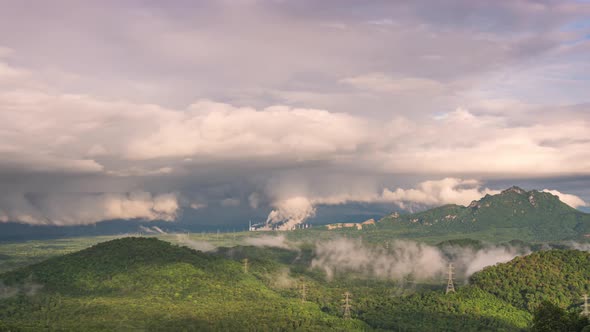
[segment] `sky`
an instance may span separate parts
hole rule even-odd
[[[350,213],[351,205],[359,216],[379,205],[378,211],[408,210],[450,203],[463,204],[514,185],[550,191],[575,208],[589,209],[590,193],[590,3],[586,1],[447,1],[260,0],[158,1],[0,1],[0,181],[0,223],[61,226],[93,225],[111,220],[138,220],[207,225],[247,223],[246,219],[292,226],[318,216],[322,210],[341,209],[330,217],[334,222]]]

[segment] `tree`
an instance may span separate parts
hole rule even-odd
[[[552,332],[556,331],[571,332],[577,332],[586,331],[589,323],[588,318],[581,316],[576,312],[568,312],[549,301],[543,301],[534,312],[531,330],[533,332]]]

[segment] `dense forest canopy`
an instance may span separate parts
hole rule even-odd
[[[535,310],[548,301],[567,313],[580,315],[580,297],[589,290],[587,283],[590,276],[590,253],[573,250],[539,251],[483,270],[472,275],[468,284],[457,283],[457,293],[444,294],[445,280],[416,281],[409,276],[401,280],[339,274],[330,280],[321,269],[309,268],[316,254],[312,248],[287,249],[246,246],[223,248],[211,253],[205,253],[152,238],[123,238],[99,244],[87,249],[1,274],[0,327],[6,330],[64,329],[68,330],[165,329],[212,330],[364,330],[439,331],[522,331],[532,326]],[[351,320],[343,317],[343,295],[346,291],[351,293]],[[468,246],[477,246],[474,241],[459,241]]]

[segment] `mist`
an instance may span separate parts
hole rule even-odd
[[[204,252],[210,252],[214,251],[218,248],[217,247],[210,243],[206,241],[198,241],[190,239],[189,235],[183,234],[176,234],[176,239],[179,243],[195,250],[201,251]]]
[[[383,247],[367,246],[360,241],[341,238],[336,240],[317,243],[315,252],[316,256],[311,263],[311,268],[318,268],[326,273],[326,277],[330,280],[340,273],[353,273],[363,277],[370,277],[385,279],[401,280],[405,278],[410,278],[416,281],[438,280],[444,276],[450,263],[454,266],[457,278],[466,279],[474,273],[486,267],[509,261],[516,257],[530,253],[530,249],[505,246],[488,245],[481,249],[477,249],[455,246],[448,246],[441,248],[417,242],[404,240],[396,240]]]
[[[0,299],[4,299],[13,297],[19,294],[23,294],[27,296],[33,296],[37,294],[39,290],[43,289],[43,285],[35,283],[31,281],[31,277],[29,277],[26,282],[21,285],[14,286],[6,286],[0,279]]]
[[[244,240],[244,244],[259,247],[271,247],[288,249],[292,249],[297,248],[291,244],[286,241],[286,237],[283,235],[274,236],[264,235],[257,237],[249,237]]]

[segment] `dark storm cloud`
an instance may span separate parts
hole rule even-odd
[[[589,43],[585,38],[590,28],[579,23],[590,16],[588,3],[557,1],[323,1],[243,1],[143,1],[86,3],[62,1],[47,3],[9,1],[0,15],[0,220],[34,223],[83,224],[118,218],[169,219],[198,214],[201,220],[216,207],[269,216],[269,220],[297,222],[316,215],[317,207],[353,204],[389,204],[393,209],[411,202],[419,204],[461,203],[517,182],[532,188],[553,189],[579,196],[578,206],[590,200],[590,192],[578,182],[590,173],[590,137],[588,133]]]

